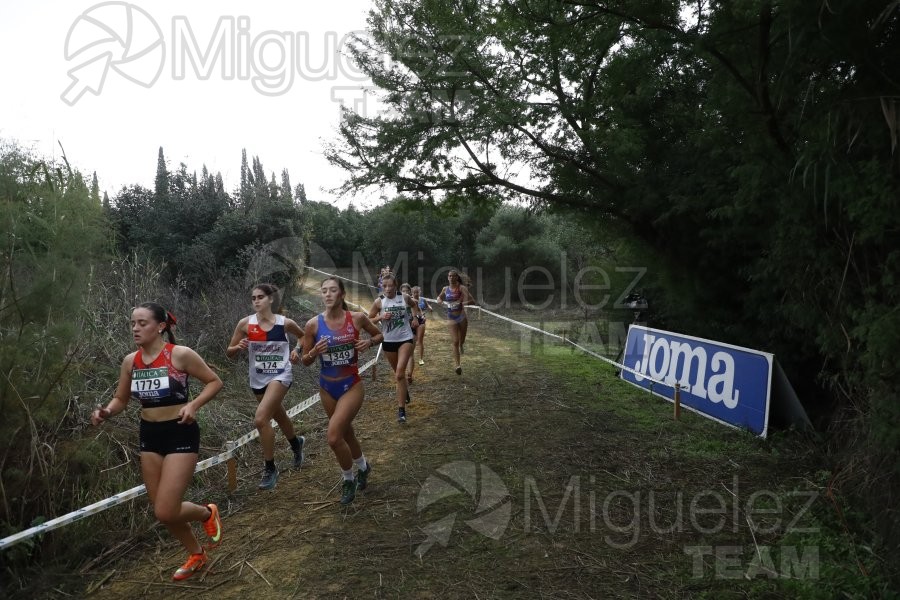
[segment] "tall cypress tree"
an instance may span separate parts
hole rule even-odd
[[[273,200],[278,200],[280,196],[280,187],[276,180],[276,176],[273,170],[269,183],[269,198]]]
[[[215,193],[215,183],[208,170],[207,166],[204,164],[202,165],[201,176],[199,186],[203,194],[208,194],[211,198]]]
[[[308,201],[306,193],[304,184],[300,183],[296,186],[294,193],[294,197],[298,202],[302,204]]]
[[[224,182],[222,177],[221,172],[217,172],[215,179],[215,193],[218,198],[225,198],[226,194],[224,188]]]
[[[90,198],[95,204],[99,206],[101,202],[99,191],[99,186],[98,179],[96,171],[94,171],[92,177],[92,181],[90,191]]]
[[[245,147],[242,151],[242,155],[240,177],[240,201],[243,206],[248,206],[252,199],[252,177],[249,170],[246,150]]]
[[[283,198],[292,203],[294,199],[288,171],[285,167],[282,172],[281,185],[281,193]]]
[[[158,157],[155,185],[155,196],[159,199],[164,199],[168,197],[169,181],[169,174],[167,170],[163,147],[159,146]]]

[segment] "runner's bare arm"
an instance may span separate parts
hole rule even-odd
[[[120,374],[115,393],[111,401],[104,407],[99,406],[91,413],[91,421],[93,425],[97,425],[109,418],[124,411],[130,399],[131,387],[131,376],[134,358],[136,354],[133,352],[125,357],[120,368]]]
[[[195,420],[196,412],[216,395],[223,388],[223,383],[219,377],[199,355],[195,350],[185,346],[176,346],[172,353],[172,363],[174,367],[186,373],[204,384],[203,390],[179,411],[179,423],[190,423]]]
[[[294,320],[285,318],[285,330],[289,333],[297,338],[297,343],[292,349],[289,359],[291,363],[296,364],[300,359],[302,339],[304,335],[304,331]]]
[[[232,358],[242,350],[246,350],[249,344],[249,343],[246,337],[247,333],[247,325],[249,318],[247,317],[243,317],[239,322],[236,327],[225,353],[228,358]]]
[[[381,299],[379,298],[375,300],[375,301],[369,311],[368,315],[368,319],[372,322],[377,322],[381,320],[380,312],[381,310]]]
[[[424,316],[416,301],[409,295],[405,296],[407,302],[407,306],[411,307],[415,316],[420,317]]]
[[[317,344],[315,341],[315,336],[317,332],[317,326],[318,320],[315,316],[306,323],[302,340],[302,353],[300,357],[301,363],[305,366],[311,365],[319,355],[327,349],[328,341],[323,337]]]
[[[383,334],[379,328],[363,313],[358,313],[359,317],[358,322],[355,322],[357,329],[367,331],[373,339],[379,338],[373,341],[373,344],[377,344],[382,342],[384,338]]]

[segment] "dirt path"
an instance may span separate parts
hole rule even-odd
[[[578,377],[566,382],[535,357],[521,354],[517,335],[492,336],[500,328],[487,320],[472,320],[461,377],[453,373],[446,325],[440,317],[430,320],[426,340],[426,366],[417,368],[407,424],[399,426],[386,360],[379,364],[377,382],[366,377],[366,402],[354,425],[373,470],[369,487],[346,509],[337,504],[339,475],[335,459],[323,439],[325,420],[318,406],[303,419],[309,459],[301,472],[284,472],[275,491],[256,490],[257,473],[243,470],[238,490],[223,508],[224,540],[207,571],[179,585],[170,581],[172,571],[184,560],[183,550],[159,527],[159,542],[152,551],[126,556],[96,572],[91,598],[314,598],[687,597],[705,581],[690,578],[691,558],[685,554],[685,545],[709,542],[710,537],[688,526],[666,533],[633,525],[646,500],[634,505],[634,490],[657,493],[658,506],[645,508],[663,522],[672,522],[674,499],[692,489],[728,489],[734,476],[755,477],[741,469],[738,454],[725,461],[684,461],[674,473],[666,454],[674,448],[667,425],[654,426],[659,435],[649,435],[626,415],[604,406],[609,393],[597,379]],[[682,428],[719,435],[720,428],[695,418]],[[724,531],[740,544],[749,535]],[[666,420],[667,408],[660,402],[659,419]]]
[[[479,336],[479,322],[474,322],[464,358],[464,375],[458,376],[453,372],[445,323],[433,318],[426,335],[426,366],[417,366],[407,425],[397,424],[393,386],[385,359],[378,365],[376,382],[366,376],[367,400],[354,425],[373,470],[369,487],[348,509],[337,505],[339,475],[334,457],[324,442],[325,415],[316,407],[306,419],[307,461],[301,473],[284,472],[274,492],[254,490],[255,474],[243,474],[236,501],[242,508],[232,513],[224,507],[225,544],[213,553],[214,563],[206,574],[179,585],[170,584],[171,571],[183,560],[182,551],[163,531],[156,552],[116,566],[118,571],[93,598],[115,598],[134,596],[186,598],[212,590],[220,598],[273,597],[354,597],[384,592],[390,594],[419,588],[422,569],[435,596],[449,583],[434,580],[441,570],[430,564],[443,562],[443,548],[434,548],[419,561],[412,553],[426,537],[420,529],[429,523],[417,514],[416,499],[422,485],[435,468],[452,461],[488,461],[502,469],[503,459],[492,460],[494,442],[521,437],[504,422],[515,416],[515,409],[506,402],[500,411],[490,408],[497,400],[489,391],[500,388],[500,377],[487,368],[498,348]],[[512,375],[517,383],[503,394],[533,404],[541,387],[533,384],[538,375],[523,364],[513,373],[504,373],[503,380]],[[359,569],[380,574],[360,577]]]

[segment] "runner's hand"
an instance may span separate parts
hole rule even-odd
[[[106,408],[99,406],[91,413],[91,421],[92,425],[96,426],[103,422],[111,416],[110,411]]]
[[[195,422],[196,414],[196,409],[191,401],[180,409],[178,415],[179,419],[177,424],[191,424]]]

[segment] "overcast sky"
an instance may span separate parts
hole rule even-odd
[[[344,173],[328,165],[322,155],[322,143],[336,138],[340,100],[370,114],[375,109],[371,101],[364,101],[363,89],[371,86],[353,67],[345,54],[349,33],[363,31],[370,0],[348,0],[341,3],[258,1],[254,2],[145,0],[136,3],[47,0],[26,2],[4,2],[0,10],[0,137],[16,141],[46,156],[59,158],[61,142],[70,161],[88,175],[96,170],[102,190],[112,196],[125,184],[153,185],[158,148],[162,146],[173,171],[182,161],[199,173],[204,162],[212,173],[220,170],[230,191],[239,183],[241,148],[259,156],[268,175],[288,168],[293,185],[304,183],[309,198],[366,208],[379,201],[374,193],[341,199],[326,191],[340,184]]]

